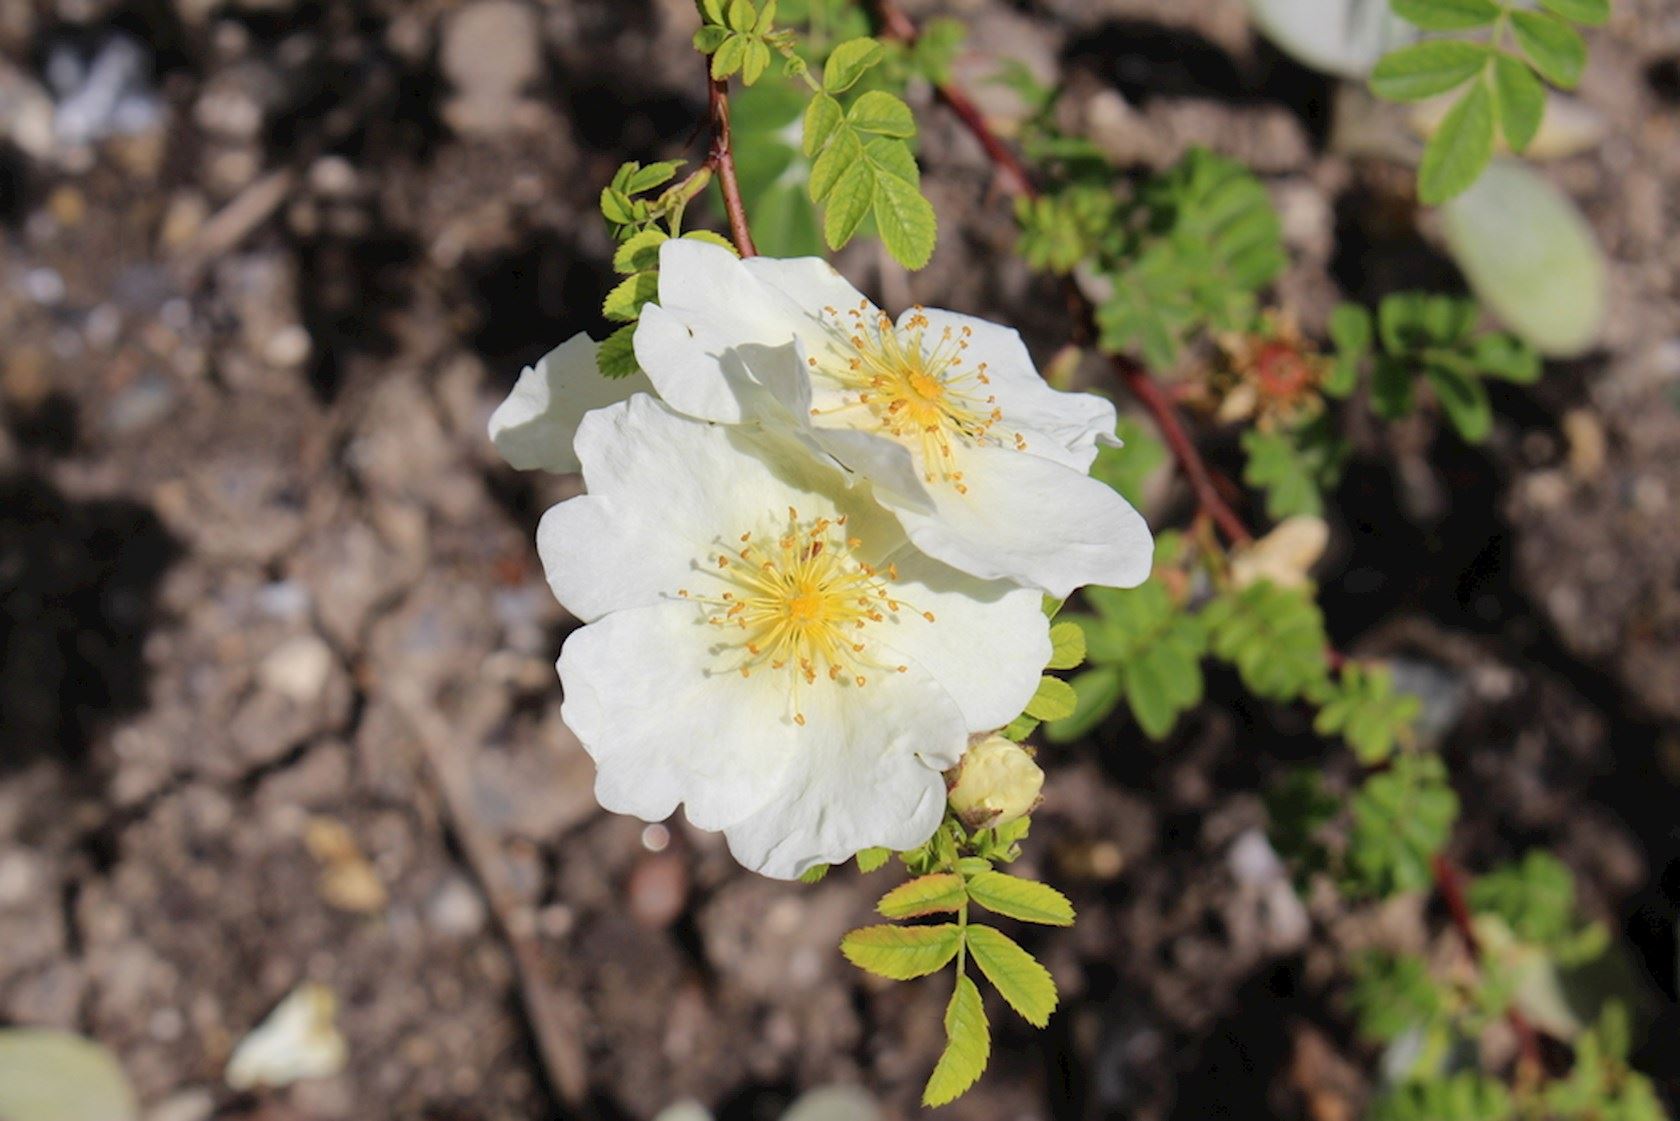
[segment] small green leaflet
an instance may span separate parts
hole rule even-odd
[[[1480,176],[1492,157],[1495,127],[1493,95],[1486,82],[1477,81],[1466,95],[1448,111],[1426,147],[1419,172],[1418,187],[1419,200],[1428,205],[1437,205],[1463,192]]]
[[[1077,707],[1077,697],[1072,687],[1060,679],[1046,676],[1041,678],[1038,688],[1025,707],[1026,714],[1041,721],[1053,721],[1072,715]]]
[[[1390,0],[1394,14],[1424,30],[1445,31],[1460,30],[1489,25],[1497,19],[1502,9],[1492,0]]]
[[[861,851],[856,854],[856,861],[860,872],[866,874],[876,871],[885,865],[890,859],[893,854],[891,848],[879,847],[872,847]]]
[[[1560,19],[1545,13],[1517,10],[1511,13],[1511,26],[1518,43],[1531,63],[1550,82],[1565,89],[1573,89],[1578,83],[1586,64],[1586,45],[1580,34]]]
[[[1397,101],[1419,101],[1452,90],[1482,72],[1492,53],[1484,44],[1455,40],[1431,40],[1389,53],[1379,60],[1371,75],[1371,87],[1379,97]]]
[[[1410,732],[1420,712],[1421,703],[1415,695],[1394,691],[1391,673],[1383,666],[1363,666],[1349,661],[1344,667],[1334,689],[1315,699],[1322,705],[1314,723],[1314,730],[1324,736],[1341,735],[1353,749],[1361,763],[1371,766],[1383,763]]]
[[[895,980],[908,980],[937,972],[954,958],[963,940],[961,928],[953,923],[928,926],[875,925],[852,931],[841,940],[842,954],[854,965],[869,972]]]
[[[838,94],[847,90],[859,80],[865,72],[884,57],[884,48],[879,42],[871,38],[863,37],[845,41],[837,45],[831,53],[824,70],[822,86],[830,94]]]
[[[967,942],[969,954],[987,978],[1016,1012],[1036,1027],[1045,1027],[1058,1001],[1055,984],[1047,970],[1020,946],[1001,932],[989,927],[970,925],[967,929]]]
[[[635,320],[639,315],[643,306],[658,296],[658,275],[654,272],[642,272],[625,278],[610,292],[603,302],[602,313],[606,318],[622,322]]]
[[[1124,695],[1124,682],[1120,670],[1112,665],[1087,670],[1071,679],[1070,684],[1076,693],[1077,704],[1074,712],[1051,726],[1046,733],[1051,743],[1067,743],[1083,738],[1098,727],[1113,711]]]
[[[1540,6],[1558,16],[1576,23],[1591,26],[1601,26],[1608,22],[1611,9],[1610,0],[1539,0]]]
[[[1546,95],[1545,88],[1530,69],[1517,60],[1501,53],[1494,60],[1493,78],[1501,131],[1510,150],[1519,153],[1526,149],[1538,131],[1544,114]]]
[[[1046,884],[1000,872],[987,870],[974,875],[967,881],[967,894],[976,903],[990,911],[1026,922],[1057,926],[1071,926],[1076,918],[1070,901],[1058,891]]]
[[[946,1104],[963,1094],[976,1082],[989,1062],[990,1046],[989,1028],[978,988],[966,974],[959,974],[944,1019],[947,1043],[924,1090],[922,1101],[924,1106],[935,1107]]]
[[[621,274],[632,274],[657,269],[660,246],[670,238],[665,231],[655,228],[640,230],[618,247],[613,258],[613,268]]]
[[[632,347],[637,324],[631,323],[618,328],[601,343],[597,351],[597,366],[603,376],[613,379],[630,376],[640,368]]]
[[[1050,629],[1052,652],[1046,668],[1057,670],[1072,669],[1082,664],[1086,656],[1086,642],[1083,630],[1076,621],[1064,620],[1053,625]]]
[[[936,873],[917,878],[899,885],[885,894],[877,903],[877,910],[882,916],[893,919],[911,918],[942,912],[954,912],[960,908],[965,898],[964,882],[962,876],[952,873]]]

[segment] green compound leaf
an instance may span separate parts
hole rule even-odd
[[[1541,850],[1531,850],[1520,863],[1506,866],[1477,878],[1469,888],[1468,899],[1474,912],[1497,914],[1521,940],[1548,948],[1572,937],[1577,929],[1575,880],[1568,867],[1552,855]]]
[[[842,954],[854,965],[869,972],[894,980],[908,980],[937,972],[954,958],[963,940],[962,930],[954,923],[926,926],[875,925],[852,931],[841,940]]]
[[[965,898],[964,882],[962,877],[953,873],[937,873],[920,877],[899,885],[885,894],[877,903],[877,911],[886,918],[902,919],[943,912],[953,912],[959,909]]]
[[[636,319],[644,305],[657,297],[658,285],[658,276],[656,272],[642,272],[628,277],[613,288],[603,302],[602,313],[608,319],[624,322]]]
[[[1423,100],[1454,89],[1482,72],[1491,54],[1489,48],[1482,44],[1458,40],[1431,40],[1392,52],[1379,60],[1371,75],[1371,85],[1374,92],[1383,99],[1406,102]]]
[[[1511,12],[1511,26],[1518,43],[1531,63],[1550,82],[1565,89],[1573,89],[1578,83],[1586,63],[1586,45],[1579,33],[1561,20],[1549,14],[1519,10]]]
[[[1246,687],[1259,697],[1275,700],[1293,700],[1323,683],[1327,675],[1327,641],[1319,608],[1305,589],[1284,589],[1268,582],[1259,582],[1237,592],[1227,592],[1212,601],[1203,612],[1203,622],[1209,629],[1213,654],[1235,666]]]
[[[602,342],[597,350],[597,364],[599,372],[606,378],[615,379],[626,377],[638,371],[640,367],[634,352],[633,341],[637,324],[631,323],[617,329]]]
[[[1077,703],[1073,712],[1046,730],[1050,742],[1067,742],[1088,732],[1112,710],[1116,688],[1125,697],[1140,728],[1153,739],[1162,739],[1173,729],[1179,715],[1201,703],[1204,685],[1200,662],[1208,641],[1200,620],[1178,608],[1161,582],[1153,579],[1131,590],[1088,587],[1084,594],[1099,616],[1079,618],[1086,634],[1088,659],[1097,667],[1074,679]]]
[[[871,90],[862,94],[845,113],[848,123],[861,132],[903,139],[914,136],[917,130],[913,115],[908,105],[899,97],[881,90]]]
[[[1443,1017],[1447,1009],[1447,995],[1430,974],[1428,963],[1421,956],[1373,950],[1356,955],[1351,961],[1352,985],[1348,998],[1361,1034],[1372,1040],[1389,1043],[1411,1031],[1430,1026]]]
[[[966,974],[959,974],[954,992],[944,1017],[947,1043],[924,1090],[922,1104],[928,1107],[937,1107],[949,1103],[967,1091],[977,1081],[989,1062],[990,1034],[979,989]]]
[[[1514,58],[1501,54],[1494,59],[1493,80],[1501,131],[1509,148],[1519,153],[1525,150],[1538,132],[1544,114],[1546,95],[1545,87],[1529,68]]]
[[[1071,926],[1076,919],[1072,903],[1060,892],[1046,884],[996,871],[982,871],[968,880],[967,893],[974,902],[990,911],[1026,922],[1057,926]]]
[[[970,925],[967,929],[967,947],[970,955],[986,977],[1016,1012],[1036,1027],[1045,1027],[1058,1002],[1056,985],[1047,970],[1024,949],[1001,932],[989,927]]]
[[[1349,743],[1360,762],[1368,766],[1378,765],[1388,758],[1413,727],[1421,710],[1418,697],[1394,690],[1391,674],[1386,667],[1361,665],[1349,662],[1344,667],[1335,688],[1322,697],[1320,710],[1314,722],[1315,731],[1324,736],[1340,735]]]
[[[1057,670],[1074,669],[1085,661],[1086,654],[1086,642],[1084,633],[1077,621],[1065,620],[1052,625],[1050,632],[1052,652],[1046,668]]]
[[[1576,23],[1591,26],[1601,26],[1609,21],[1611,9],[1610,0],[1539,0],[1540,6],[1558,16]]]
[[[1403,753],[1395,756],[1389,769],[1369,777],[1353,799],[1351,824],[1345,865],[1352,888],[1379,898],[1424,888],[1431,882],[1431,858],[1444,847],[1460,808],[1457,796],[1449,786],[1443,762],[1435,755]]]
[[[856,860],[859,871],[864,874],[872,873],[885,865],[893,855],[893,851],[889,848],[883,847],[873,847],[859,851],[856,855]]]
[[[937,218],[931,203],[925,198],[916,183],[889,172],[882,172],[874,177],[875,192],[873,212],[877,229],[886,248],[899,263],[910,269],[920,269],[930,258],[937,241]]]
[[[1497,19],[1502,9],[1491,0],[1390,0],[1393,13],[1423,30],[1444,31],[1461,30],[1489,25]]]
[[[819,92],[812,96],[803,114],[802,150],[807,157],[814,156],[828,140],[845,115],[840,103],[830,95]]]
[[[1419,170],[1418,193],[1420,201],[1427,205],[1439,205],[1468,189],[1483,172],[1492,158],[1495,132],[1494,98],[1487,83],[1478,80],[1463,98],[1450,109],[1427,144]]]
[[[1280,520],[1297,514],[1322,515],[1323,505],[1315,465],[1307,459],[1302,450],[1288,434],[1251,429],[1241,435],[1241,444],[1248,459],[1243,474],[1244,483],[1266,492],[1268,516]]]
[[[1037,689],[1025,708],[1026,714],[1041,721],[1050,721],[1062,719],[1072,715],[1077,708],[1077,695],[1068,683],[1056,678],[1046,676],[1041,678]]]
[[[621,274],[633,274],[657,269],[660,247],[670,236],[661,229],[645,229],[634,234],[618,248],[613,257],[613,268]]]
[[[838,94],[850,88],[859,80],[866,71],[882,60],[885,54],[883,45],[872,38],[860,37],[842,42],[834,48],[824,68],[823,87],[829,94]]]

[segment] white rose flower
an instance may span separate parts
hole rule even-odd
[[[1096,395],[1058,392],[1044,383],[1016,331],[954,312],[914,309],[893,322],[819,258],[740,260],[723,248],[675,239],[660,250],[659,303],[645,308],[634,340],[637,358],[666,403],[691,416],[730,424],[753,418],[803,428],[803,438],[867,481],[921,550],[977,577],[1010,579],[1062,597],[1084,583],[1131,587],[1148,576],[1154,544],[1142,517],[1112,489],[1087,475],[1100,443],[1113,442],[1113,404]]]
[[[697,827],[723,832],[739,862],[766,875],[791,879],[815,864],[837,862],[866,847],[913,848],[933,833],[945,810],[942,772],[958,762],[972,733],[998,727],[1018,714],[1034,691],[1051,648],[1037,592],[959,572],[912,549],[900,525],[831,464],[758,426],[721,427],[684,417],[644,394],[585,416],[574,441],[589,493],[551,508],[540,525],[537,545],[558,600],[587,624],[567,638],[559,663],[565,694],[562,716],[598,764],[597,798],[606,809],[660,821],[682,804]]]
[[[510,394],[490,417],[489,434],[496,448],[513,467],[522,470],[544,470],[563,474],[581,470],[572,445],[580,420],[589,411],[622,401],[637,392],[652,392],[652,385],[641,371],[622,378],[608,379],[600,374],[596,358],[598,346],[587,334],[578,333],[543,357],[535,367],[525,367]]]

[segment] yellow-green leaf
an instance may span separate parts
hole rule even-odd
[[[960,974],[944,1018],[947,1043],[924,1090],[922,1101],[925,1106],[936,1107],[949,1103],[967,1091],[980,1077],[989,1061],[990,1047],[989,1029],[979,989],[966,974]]]
[[[618,247],[613,259],[613,267],[618,273],[631,274],[657,269],[660,246],[670,238],[663,230],[649,228],[638,232]]]
[[[1483,71],[1491,53],[1485,44],[1449,39],[1436,39],[1400,49],[1385,55],[1373,69],[1370,80],[1373,91],[1381,98],[1399,101],[1418,101],[1451,90]]]
[[[908,105],[898,97],[881,90],[871,90],[862,94],[852,105],[845,116],[858,131],[898,138],[912,137],[917,131],[913,115]]]
[[[1085,635],[1082,627],[1076,622],[1066,620],[1051,626],[1050,633],[1052,652],[1047,668],[1059,670],[1073,669],[1083,663],[1087,652]]]
[[[873,847],[862,850],[856,854],[856,860],[859,871],[865,874],[873,872],[884,866],[893,854],[891,848],[881,847]]]
[[[735,34],[724,40],[713,54],[710,69],[711,76],[715,79],[727,78],[740,70],[745,61],[749,39],[742,34]]]
[[[924,197],[916,184],[895,174],[881,173],[874,176],[874,213],[877,229],[884,244],[894,258],[908,269],[922,268],[931,256],[937,237],[937,219],[931,203]]]
[[[843,955],[854,965],[869,972],[895,980],[907,980],[937,972],[954,958],[962,941],[961,929],[953,923],[927,926],[876,925],[852,931],[843,938],[841,948]]]
[[[985,871],[975,875],[967,882],[967,892],[974,902],[991,911],[1026,922],[1058,926],[1071,926],[1075,919],[1074,907],[1067,898],[1049,885],[996,871]]]
[[[843,118],[844,114],[839,102],[828,94],[819,92],[814,95],[804,111],[802,145],[804,153],[808,158],[817,153]]]
[[[1038,688],[1025,707],[1025,713],[1042,721],[1055,721],[1071,716],[1078,708],[1078,697],[1072,687],[1066,682],[1056,678],[1046,676],[1041,678]]]
[[[1522,50],[1538,71],[1549,81],[1563,88],[1572,89],[1577,85],[1586,64],[1587,52],[1585,43],[1579,33],[1563,21],[1549,14],[1520,10],[1511,12],[1511,27]]]
[[[743,83],[748,86],[754,85],[771,64],[772,57],[769,47],[760,39],[753,39],[748,45],[743,57],[742,76]]]
[[[840,42],[831,53],[824,69],[823,80],[824,89],[831,94],[838,94],[850,88],[871,67],[881,60],[885,50],[878,41],[867,37],[860,37]]]
[[[809,885],[815,884],[824,879],[830,870],[831,866],[827,864],[817,864],[808,869],[799,876],[799,882]]]
[[[968,951],[983,973],[1015,1011],[1034,1026],[1045,1027],[1057,1004],[1058,997],[1054,982],[1047,970],[1025,950],[1001,932],[989,927],[970,925],[967,929]]]
[[[1519,153],[1526,149],[1539,129],[1544,113],[1546,95],[1545,88],[1528,67],[1514,58],[1501,54],[1494,59],[1493,77],[1501,130],[1510,149]]]
[[[886,918],[902,919],[942,912],[955,912],[964,902],[964,883],[962,877],[953,873],[937,873],[920,877],[899,885],[885,894],[877,904],[877,911]]]
[[[642,272],[628,277],[616,286],[603,301],[602,312],[606,318],[623,322],[634,320],[639,317],[642,306],[657,296],[658,276],[657,272]]]
[[[824,224],[824,238],[831,249],[839,249],[850,240],[869,211],[875,191],[876,177],[868,162],[859,161],[846,166],[825,201]]]
[[[863,161],[863,146],[856,133],[847,126],[840,125],[835,128],[833,139],[813,161],[807,191],[814,202],[823,202],[849,168]]]

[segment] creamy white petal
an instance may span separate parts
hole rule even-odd
[[[549,583],[560,603],[579,618],[590,622],[608,612],[659,602],[694,581],[702,563],[724,536],[761,528],[767,517],[804,502],[814,509],[833,502],[826,494],[842,486],[835,471],[807,453],[770,448],[775,438],[749,429],[715,426],[685,418],[645,394],[588,415],[580,426],[575,443],[589,494],[558,504],[544,515],[536,538]]]
[[[896,592],[917,609],[933,614],[934,624],[908,613],[895,620],[885,641],[927,669],[961,707],[970,732],[999,728],[1018,716],[1034,693],[1050,655],[1049,622],[1043,613],[1041,592],[1006,581],[981,581],[909,547],[895,556]]]
[[[904,851],[927,840],[944,815],[945,790],[941,771],[959,759],[966,745],[962,717],[954,701],[936,686],[921,667],[911,664],[906,674],[888,674],[858,692],[867,694],[867,704],[842,689],[821,694],[808,710],[806,731],[817,730],[808,749],[795,754],[781,790],[756,813],[724,830],[732,853],[742,864],[767,876],[791,880],[815,864],[841,862],[864,848],[882,846]]]
[[[688,320],[656,304],[645,305],[633,339],[637,359],[661,398],[678,411],[698,419],[727,423],[740,423],[755,414],[765,392],[732,349],[737,343],[726,327],[699,315]]]
[[[711,650],[718,636],[692,604],[675,602],[614,613],[573,633],[566,641],[558,666],[565,693],[561,716],[598,765],[596,796],[603,808],[653,821],[665,819],[681,801],[690,820],[700,828],[717,831],[745,819],[780,794],[792,763],[818,733],[777,715],[786,700],[777,683],[763,677],[746,679],[728,668]]]
[[[543,470],[560,473],[579,471],[580,467],[572,445],[580,421],[587,412],[619,402],[638,392],[651,392],[653,387],[643,372],[612,380],[601,375],[596,362],[597,344],[584,333],[578,333],[543,357],[534,367],[525,367],[509,396],[496,408],[489,421],[489,436],[507,463],[520,470]]]
[[[1086,471],[1095,458],[1098,443],[1113,444],[1116,412],[1113,402],[1096,394],[1057,391],[1044,381],[1017,331],[982,319],[937,308],[921,312],[929,324],[924,336],[931,347],[948,328],[955,337],[969,329],[969,348],[964,355],[965,369],[986,362],[990,388],[1004,417],[995,432],[1002,437],[1017,431],[1024,432],[1038,454]],[[1049,436],[1054,444],[1046,447],[1034,435]],[[899,317],[903,328],[914,311]]]
[[[1153,554],[1153,539],[1142,517],[1111,488],[1071,468],[1041,457],[1004,448],[964,448],[959,461],[969,490],[965,495],[946,485],[932,490],[938,511],[930,515],[899,505],[885,492],[880,500],[894,508],[913,543],[931,556],[984,579],[1012,579],[1063,598],[1085,583],[1130,588],[1148,578]]]
[[[901,505],[931,513],[934,507],[913,456],[902,443],[859,430],[815,428],[810,431],[811,441],[863,481],[867,481],[879,489],[892,491]]]
[[[840,310],[861,308],[872,314],[878,313],[876,307],[826,261],[818,257],[780,259],[760,256],[746,259],[742,265],[768,289],[787,301],[787,307],[795,311],[791,321],[799,329],[801,338],[808,346],[826,342],[831,329],[823,324],[821,313],[825,308]]]

